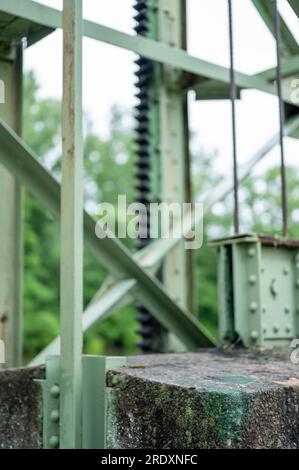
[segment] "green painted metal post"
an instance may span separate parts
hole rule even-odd
[[[83,356],[83,389],[84,393],[83,408],[83,449],[103,449],[107,448],[108,434],[108,425],[110,416],[108,408],[110,399],[109,390],[106,384],[106,377],[109,370],[117,369],[126,365],[126,357],[89,356]]]
[[[6,353],[6,367],[16,367],[22,364],[22,282],[23,270],[23,235],[22,220],[23,216],[22,209],[23,204],[22,189],[19,183],[2,165],[0,171],[0,218],[1,222],[0,239],[0,338],[4,340]],[[4,82],[5,103],[0,104],[0,116],[6,122],[20,135],[22,124],[22,92],[23,72],[22,68],[23,60],[23,43],[11,46],[9,58],[1,58],[0,63],[0,79]]]
[[[61,365],[61,415],[60,448],[80,448],[82,444],[82,352],[83,272],[83,158],[82,131],[82,0],[64,0],[63,17],[63,93],[62,132],[63,148],[62,171],[61,216]]]
[[[180,80],[182,72],[164,65],[162,85],[160,89],[161,131],[161,150],[162,154],[161,161],[161,192],[162,200],[170,204],[175,203],[183,204],[190,201],[190,177],[186,162],[189,164],[188,131],[186,93],[181,90]],[[163,281],[168,291],[175,293],[177,304],[192,309],[193,305],[192,279],[192,260],[190,254],[185,250],[183,240],[167,255],[163,268]],[[185,1],[177,0],[160,0],[160,12],[159,16],[160,30],[160,41],[168,45],[180,48],[186,48],[186,31],[185,26],[186,6]],[[183,348],[171,340],[170,347],[176,350]]]

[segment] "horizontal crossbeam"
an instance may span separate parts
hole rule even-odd
[[[165,328],[172,332],[190,349],[195,349],[203,345],[208,346],[215,345],[214,341],[209,334],[194,317],[190,312],[178,306],[175,302],[165,291],[162,284],[153,276],[145,271],[132,257],[130,253],[118,240],[107,237],[99,240],[95,233],[95,222],[88,213],[84,211],[84,230],[85,240],[99,263],[106,268],[114,278],[119,280],[132,279],[137,280],[137,287],[134,291],[134,298],[146,306]],[[0,119],[0,161],[27,189],[31,193],[39,199],[56,217],[60,217],[60,185],[40,163],[33,151]]]
[[[230,83],[230,77],[229,70],[225,67],[191,56],[186,51],[140,36],[133,36],[99,24],[85,20],[84,23],[84,36],[131,51],[146,58],[184,71],[194,75],[220,81],[224,83]],[[31,19],[45,26],[56,28],[61,28],[61,12],[52,8],[32,2],[31,0],[1,0],[0,7],[0,11],[7,12],[23,18]],[[259,76],[245,74],[240,72],[236,72],[236,85],[241,88],[248,89],[256,89],[276,96],[276,87]],[[293,103],[289,91],[284,89],[283,96],[285,102],[298,106],[299,103]]]
[[[286,78],[299,73],[299,54],[294,56],[282,59],[282,75]],[[274,67],[261,72],[260,73],[256,75],[258,76],[269,81],[274,81],[276,78],[276,68]]]

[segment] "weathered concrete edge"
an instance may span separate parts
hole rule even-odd
[[[43,380],[45,376],[45,371],[44,367],[38,367],[34,368],[25,368],[11,369],[0,371],[0,449],[41,449],[43,445],[43,434],[42,429],[43,413],[42,388],[38,380]]]
[[[109,415],[107,435],[107,448],[188,449],[249,448],[288,448],[293,449],[299,447],[298,415],[299,405],[299,389],[290,386],[274,385],[267,390],[253,391],[224,387],[220,389],[193,390],[143,379],[120,371],[113,371],[108,373],[109,399]]]

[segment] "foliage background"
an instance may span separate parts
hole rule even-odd
[[[25,344],[24,348],[25,358],[30,359],[52,340],[59,332],[59,223],[26,191],[25,198],[25,256],[24,265],[25,271],[24,288]],[[111,110],[109,135],[104,138],[94,134],[92,124],[86,115],[84,124],[85,142],[84,152],[85,168],[85,207],[92,213],[96,204],[102,201],[116,203],[118,194],[126,194],[129,203],[134,201],[134,165],[133,120],[128,111],[114,106]],[[32,72],[27,74],[24,86],[24,138],[55,177],[60,179],[60,121],[61,107],[60,102],[50,99],[39,99],[38,85]],[[204,224],[205,238],[203,247],[196,253],[196,271],[198,310],[197,314],[215,336],[217,332],[216,251],[208,246],[208,240],[217,236],[227,235],[231,232],[232,216],[231,198],[229,197],[215,205],[213,211],[205,217]],[[281,224],[280,203],[280,180],[278,167],[272,167],[264,175],[251,177],[243,186],[241,193],[243,230],[274,234],[279,233]],[[94,327],[85,335],[84,344],[85,352],[90,354],[117,353],[131,354],[137,351],[135,346],[138,340],[136,332],[135,312],[133,307],[127,307],[102,323]],[[214,164],[216,153],[208,154],[200,148],[192,157],[194,193],[205,194],[223,180],[223,175],[218,175]],[[100,286],[106,275],[105,270],[99,266],[86,249],[84,256],[84,301],[85,307]],[[298,222],[299,218],[299,205],[298,168],[288,168],[287,174],[288,178],[291,237],[299,238]]]

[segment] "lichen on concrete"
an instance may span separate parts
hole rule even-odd
[[[298,448],[299,444],[298,412],[299,406],[299,388],[295,385],[299,375],[299,370],[286,358],[249,354],[226,353],[211,351],[205,351],[195,354],[156,355],[145,357],[131,358],[127,368],[109,373],[107,379],[111,396],[109,412],[108,446],[116,448],[204,449],[213,448]]]
[[[0,449],[35,449],[42,448],[42,394],[41,385],[35,380],[44,378],[44,370],[41,366],[40,368],[23,368],[0,371]]]

